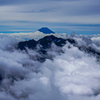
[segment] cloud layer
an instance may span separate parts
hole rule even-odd
[[[0,99],[5,100],[9,100],[7,99],[14,100],[19,100],[17,99],[26,100],[34,100],[32,99],[39,100],[57,100],[74,100],[80,100],[80,98],[83,100],[99,100],[100,98],[100,63],[98,62],[97,61],[95,57],[79,50],[77,47],[75,47],[69,43],[65,43],[67,44],[62,48],[58,48],[64,52],[62,53],[57,53],[57,47],[53,44],[51,49],[49,50],[48,51],[48,55],[53,56],[53,60],[46,59],[46,61],[42,63],[38,61],[34,60],[34,57],[38,57],[36,56],[40,54],[34,50],[30,50],[28,49],[27,53],[24,51],[17,50],[13,47],[16,47],[17,41],[16,39],[6,36],[2,35],[4,36],[0,36]],[[75,38],[82,46],[83,44],[87,46],[92,45],[95,43],[91,42],[89,45],[87,40],[84,41],[82,38],[75,37]],[[98,48],[99,50],[99,45]]]
[[[11,0],[12,4],[9,4],[11,3],[7,1],[3,2],[5,4],[4,6],[0,6],[1,10],[1,16],[0,20],[12,21],[32,21],[37,22],[35,21],[42,22],[62,22],[73,23],[90,24],[100,24],[99,19],[100,18],[99,1],[90,0],[86,1],[78,1],[80,0],[72,1],[67,1],[63,0],[51,1],[47,0],[49,1],[42,0],[44,1],[37,0],[39,1],[35,2],[32,0],[30,0],[31,4],[26,1],[23,2],[22,0],[17,2],[21,5],[18,5],[16,1],[13,1]],[[0,1],[2,5],[3,5],[2,2],[3,1]],[[5,16],[7,15],[8,17]]]
[[[66,38],[67,34],[65,33],[61,33],[57,34],[59,33],[51,34],[45,34],[39,31],[35,31],[37,32],[24,33],[10,33],[6,34],[8,33],[4,34],[6,33],[1,33],[0,36],[5,36],[3,35],[8,36],[9,36],[14,38],[18,40],[18,41],[31,40],[29,39],[39,40],[39,39],[44,37],[45,36],[53,35],[57,37],[61,37]]]

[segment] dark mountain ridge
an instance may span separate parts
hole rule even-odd
[[[43,49],[47,49],[50,48],[52,43],[54,43],[56,46],[61,47],[65,45],[67,40],[69,42],[72,44],[75,44],[76,43],[75,40],[71,39],[65,39],[56,37],[53,35],[49,35],[51,36],[46,36],[42,38],[37,41],[34,40],[34,39],[27,41],[19,42],[17,46],[17,48],[21,50],[25,50],[27,46],[29,49],[35,49],[37,45],[41,45]]]
[[[58,47],[62,47],[68,42],[79,49],[80,50],[89,54],[93,54],[91,55],[96,56],[96,57],[99,61],[100,57],[100,52],[97,51],[91,47],[85,46],[79,46],[75,40],[71,38],[65,39],[56,37],[53,35],[49,35],[51,36],[46,36],[42,38],[37,41],[34,40],[34,39],[27,41],[19,42],[17,45],[17,49],[24,50],[28,51],[26,49],[26,48],[33,49],[31,50],[37,50],[37,51],[38,53],[42,54],[42,58],[45,59],[47,58],[43,57],[47,54],[49,48],[50,49],[52,44],[53,43]],[[37,47],[38,45],[39,47],[38,51],[37,48]]]

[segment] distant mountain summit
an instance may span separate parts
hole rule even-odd
[[[48,28],[46,27],[42,27],[42,28],[37,31],[39,31],[45,33],[43,34],[47,34],[56,33],[54,32]]]

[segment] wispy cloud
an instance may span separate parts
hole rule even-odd
[[[57,22],[80,23],[86,23],[91,24],[91,23],[93,24],[100,23],[99,19],[100,17],[100,8],[99,1],[97,2],[96,0],[96,2],[92,0],[93,1],[87,0],[89,1],[74,1],[70,2],[64,1],[58,0],[60,1],[49,1],[38,3],[40,2],[35,3],[31,1],[33,3],[31,4],[12,5],[8,5],[2,6],[0,8],[1,8],[0,13],[1,11],[1,16],[0,20],[5,20],[22,21],[20,20],[25,21],[32,21],[49,22]],[[15,4],[17,3],[15,2],[14,2]],[[20,3],[19,0],[18,2]],[[9,17],[6,17],[7,16]]]

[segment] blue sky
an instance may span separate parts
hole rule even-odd
[[[51,29],[56,32],[60,33],[64,32],[69,34],[73,32],[74,32],[77,34],[100,34],[100,0],[0,0],[0,33],[5,33],[24,32],[32,32],[36,31],[40,28],[43,27],[47,27]]]

